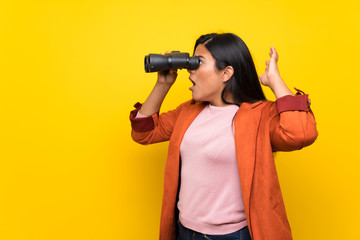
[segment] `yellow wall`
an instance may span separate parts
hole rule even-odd
[[[133,142],[130,137],[129,112],[136,101],[144,101],[154,84],[157,75],[144,73],[143,55],[171,50],[191,51],[195,41],[199,35],[211,32],[234,32],[244,39],[253,55],[259,75],[263,71],[270,46],[274,45],[278,51],[280,72],[289,86],[299,88],[309,93],[318,124],[319,137],[315,144],[300,151],[277,154],[276,162],[294,239],[360,239],[359,224],[360,207],[359,150],[358,77],[359,41],[359,5],[356,0],[332,1],[238,0],[182,1],[87,1],[83,0],[25,1],[5,1],[0,1],[0,231],[0,239],[8,240],[121,239],[157,239],[162,195],[163,173],[167,143],[144,147]],[[162,109],[169,110],[191,97],[187,72],[182,70]],[[267,97],[274,99],[270,91],[266,90]]]

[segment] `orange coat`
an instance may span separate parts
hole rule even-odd
[[[295,96],[285,96],[273,102],[267,101],[261,101],[253,103],[242,103],[235,116],[234,123],[236,152],[245,212],[252,240],[288,240],[292,239],[291,231],[286,214],[272,152],[298,150],[313,143],[317,137],[316,123],[312,112],[309,107],[308,96],[299,94]],[[137,111],[141,108],[141,103],[134,106],[138,108],[131,112],[130,118],[132,123],[132,139],[141,144],[148,144],[170,140],[165,168],[164,189],[160,227],[160,240],[176,240],[177,201],[179,182],[179,157],[181,141],[188,127],[207,104],[191,100],[182,104],[174,110],[146,118],[135,118]]]

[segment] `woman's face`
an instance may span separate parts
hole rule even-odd
[[[199,101],[207,101],[216,106],[221,106],[225,105],[221,98],[221,94],[223,89],[225,85],[222,81],[224,72],[223,70],[217,70],[215,64],[215,60],[207,49],[203,44],[199,44],[195,50],[194,56],[200,57],[200,65],[198,69],[194,70],[187,70],[190,74],[189,79],[193,82],[194,86],[190,87],[192,94],[193,99]]]

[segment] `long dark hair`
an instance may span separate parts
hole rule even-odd
[[[212,33],[210,34],[202,35],[197,40],[195,44],[194,51],[199,44],[203,44],[215,59],[216,69],[221,70],[228,66],[232,66],[234,70],[233,76],[226,83],[221,96],[223,101],[228,104],[234,104],[239,105],[243,102],[255,102],[261,100],[266,100],[265,96],[262,90],[253,60],[249,50],[241,38],[231,33],[220,34]],[[230,103],[225,98],[230,94],[234,102]]]

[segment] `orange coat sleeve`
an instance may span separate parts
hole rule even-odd
[[[315,118],[313,113],[310,108],[310,102],[308,98],[308,95],[299,90],[295,96],[288,95],[277,99],[275,102],[275,110],[271,111],[272,118],[270,124],[270,138],[273,151],[288,151],[297,150],[310,145],[315,141],[318,135]]]
[[[191,100],[182,104],[175,109],[161,114],[156,113],[146,118],[134,118],[141,107],[140,103],[135,104],[136,109],[130,113],[130,118],[132,129],[131,135],[133,140],[139,144],[146,145],[159,142],[168,141],[170,138],[178,116],[183,106],[187,105]]]

